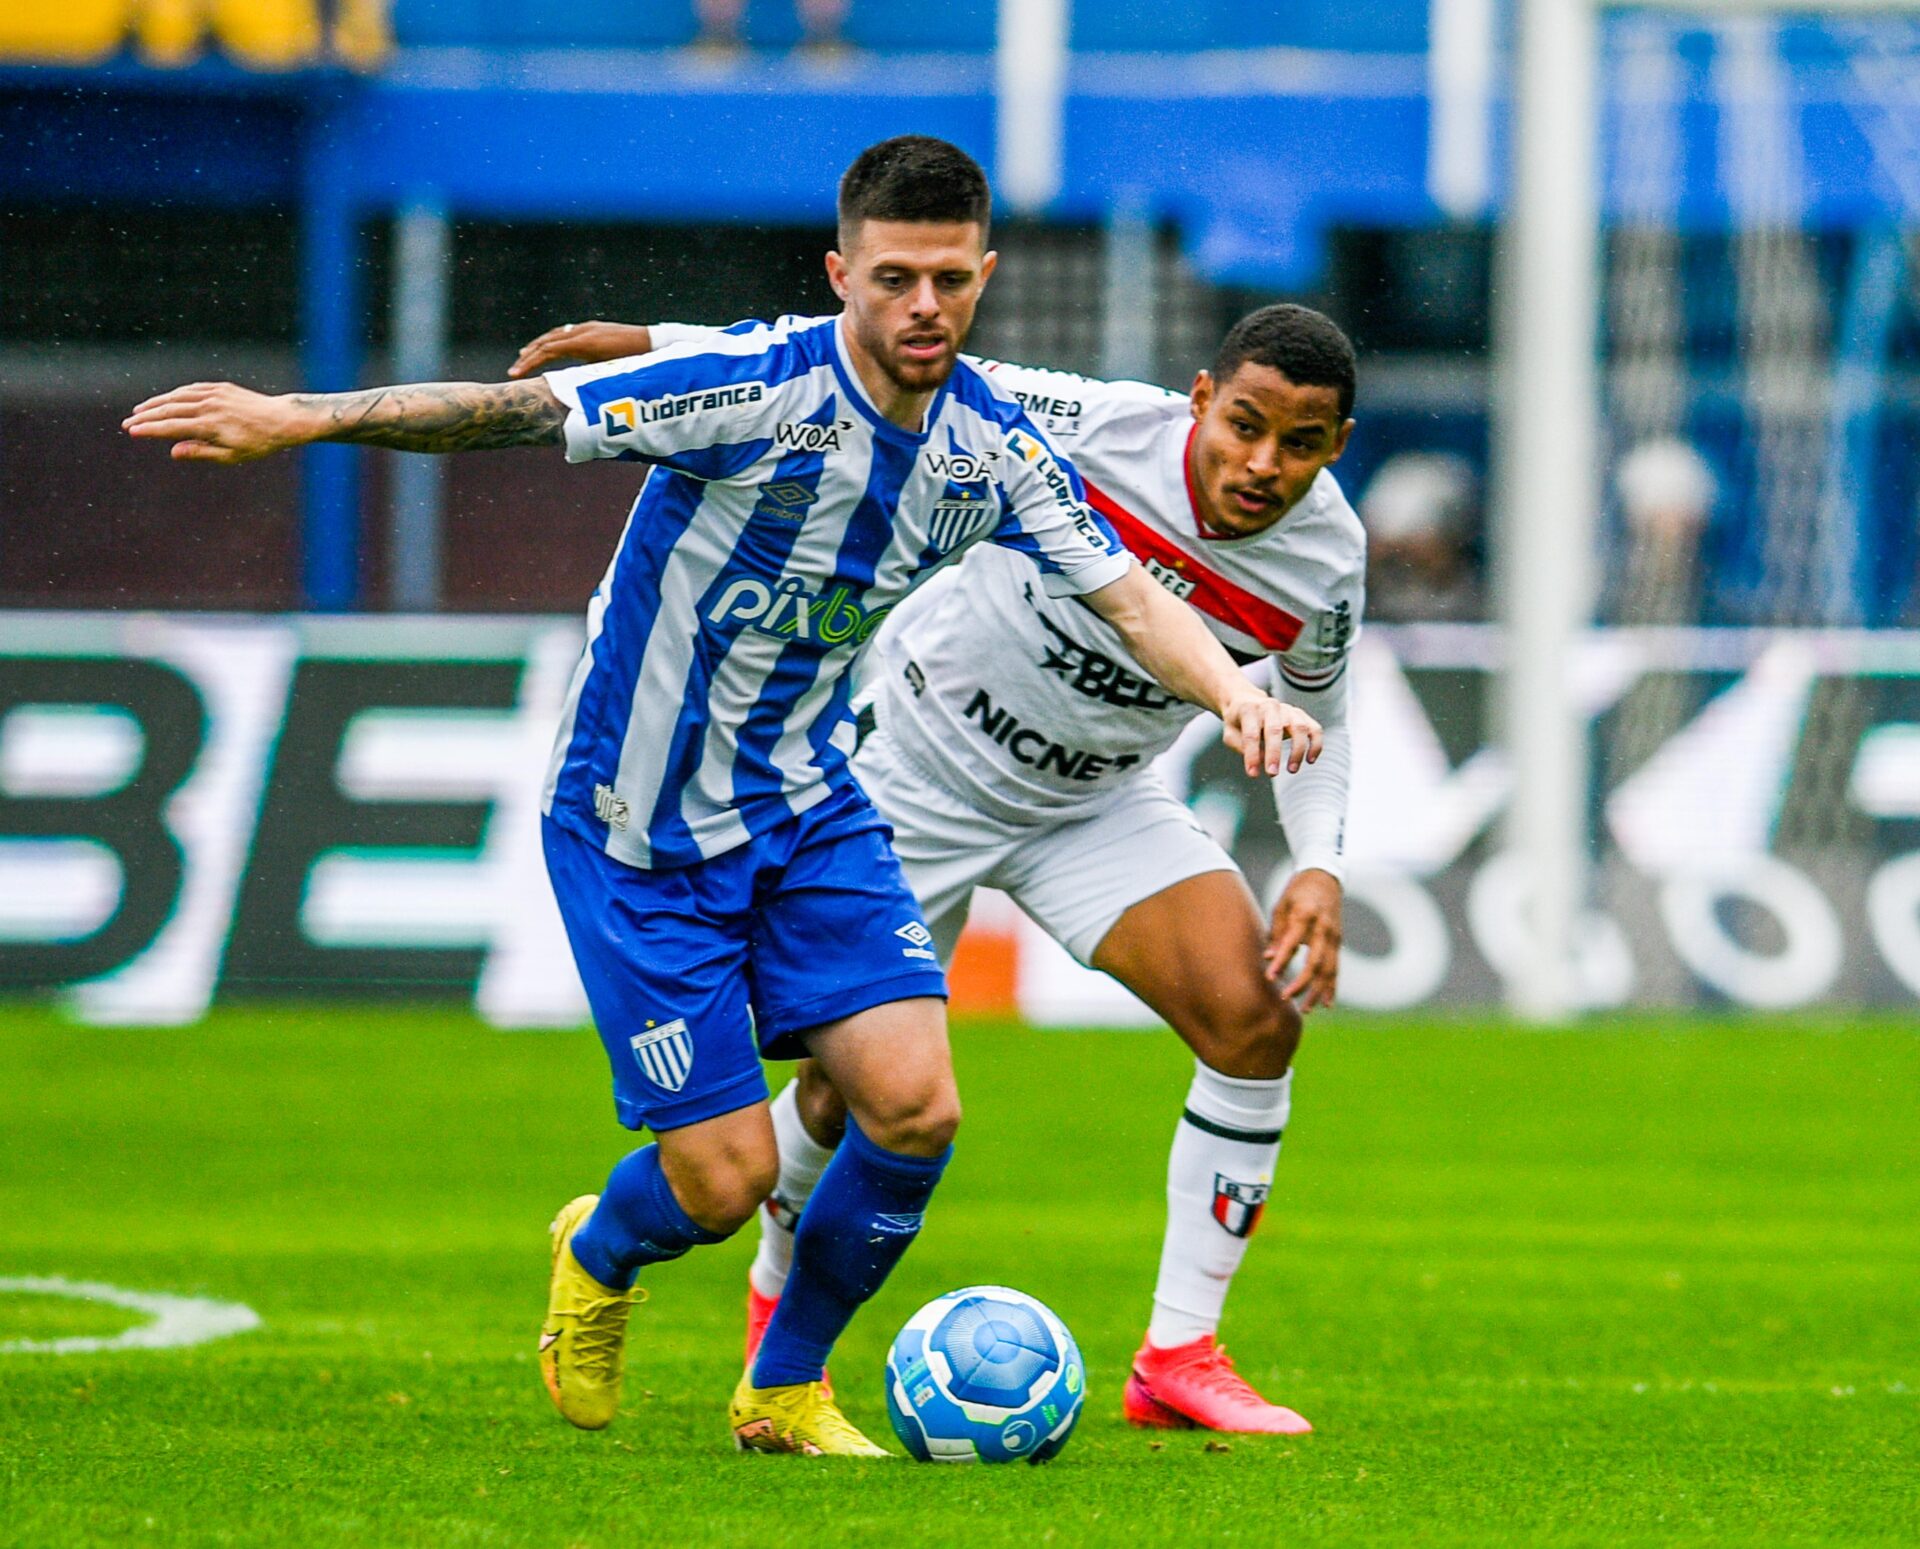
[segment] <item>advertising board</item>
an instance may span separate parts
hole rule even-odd
[[[330,997],[456,999],[503,1027],[575,1025],[586,1009],[539,858],[538,801],[552,732],[581,641],[576,622],[546,618],[371,618],[16,613],[0,616],[0,991],[56,995],[82,1022],[188,1023],[222,1000]],[[1920,993],[1920,633],[1601,630],[1589,636],[1576,689],[1594,725],[1593,904],[1583,939],[1586,998],[1594,1005],[1911,1004]],[[1500,833],[1509,777],[1488,725],[1500,639],[1479,625],[1370,629],[1353,656],[1355,762],[1342,1003],[1365,1008],[1496,1004],[1528,911]],[[1002,899],[982,897],[954,973],[959,1008],[1018,1010],[1040,1024],[1128,1023],[1148,1014],[1110,982],[1075,965]],[[1263,899],[1275,897],[1289,866],[1270,798],[1198,722],[1160,771],[1234,853]]]

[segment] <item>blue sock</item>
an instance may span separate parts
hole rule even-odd
[[[952,1152],[950,1147],[934,1158],[907,1156],[880,1148],[850,1119],[844,1137],[800,1216],[792,1269],[757,1356],[752,1379],[756,1388],[804,1383],[820,1379],[828,1353],[861,1304],[875,1293],[918,1233],[925,1208]]]
[[[688,1216],[674,1196],[661,1167],[657,1145],[649,1145],[629,1154],[614,1166],[596,1208],[571,1239],[571,1250],[578,1263],[596,1280],[612,1289],[628,1289],[640,1268],[682,1256],[693,1246],[721,1242],[724,1237],[701,1227]]]

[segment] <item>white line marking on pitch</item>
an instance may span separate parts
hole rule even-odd
[[[259,1328],[261,1318],[246,1305],[212,1300],[134,1291],[102,1283],[70,1281],[62,1277],[0,1277],[0,1293],[58,1296],[110,1304],[148,1315],[153,1321],[112,1336],[80,1336],[43,1340],[22,1339],[0,1340],[0,1353],[85,1353],[118,1349],[183,1347]]]

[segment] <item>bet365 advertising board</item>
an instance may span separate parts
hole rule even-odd
[[[228,999],[457,998],[503,1027],[573,1025],[586,1011],[539,857],[538,791],[581,633],[573,620],[316,618],[18,613],[0,615],[0,991],[56,996],[83,1022],[180,1023]],[[1920,634],[1598,630],[1587,641],[1576,690],[1594,725],[1593,878],[1581,970],[1593,1005],[1911,1004],[1920,993]],[[1488,737],[1499,636],[1475,625],[1368,630],[1353,660],[1356,748],[1342,1001],[1375,1008],[1494,1003],[1527,919],[1520,874],[1500,842],[1510,774]],[[1000,899],[982,898],[966,953],[1005,972],[959,974],[959,986],[993,984],[1036,1022],[1117,1024],[1147,1019],[1117,987],[1075,965]],[[1285,881],[1288,862],[1271,801],[1198,724],[1162,767],[1269,900]]]

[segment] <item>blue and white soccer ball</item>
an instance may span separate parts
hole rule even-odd
[[[889,1416],[897,1436],[916,1460],[942,1462],[1045,1462],[1061,1451],[1077,1422],[1084,1399],[1084,1367],[1073,1337],[1055,1314],[1035,1298],[1002,1286],[977,1286],[946,1293],[917,1311],[895,1338],[886,1365]]]

